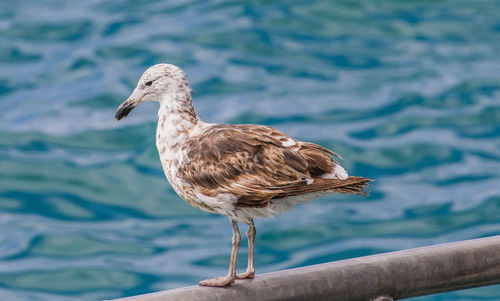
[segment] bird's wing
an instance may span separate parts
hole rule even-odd
[[[315,192],[321,189],[317,185],[327,181],[317,177],[333,172],[337,163],[331,156],[338,156],[331,151],[316,144],[298,141],[271,127],[256,125],[214,125],[205,129],[201,135],[183,147],[186,154],[186,158],[179,168],[178,173],[184,180],[194,186],[199,193],[209,196],[228,193],[237,197],[237,206],[263,207],[267,205],[270,199],[306,193],[315,186]],[[329,185],[334,185],[331,179]],[[338,180],[339,185],[344,181]]]

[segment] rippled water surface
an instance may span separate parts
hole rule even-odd
[[[195,92],[194,101],[199,115],[208,122],[259,123],[276,127],[299,139],[319,143],[340,153],[350,174],[375,178],[370,197],[332,195],[301,206],[277,218],[257,221],[256,265],[259,273],[402,249],[500,234],[500,2],[495,0],[383,1],[202,1],[128,0],[106,1],[17,0],[0,2],[0,300],[100,300],[195,284],[201,279],[226,273],[232,233],[227,218],[208,214],[189,206],[175,194],[163,176],[154,143],[157,105],[149,102],[134,110],[126,120],[116,124],[113,111],[128,96],[146,66],[165,61],[184,67]],[[414,300],[500,300],[499,286],[418,298]],[[246,257],[244,244],[241,259]]]

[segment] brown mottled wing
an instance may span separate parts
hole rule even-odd
[[[346,180],[328,180],[316,178],[322,174],[332,172],[336,163],[331,156],[337,156],[332,151],[315,144],[296,141],[279,131],[271,127],[255,125],[215,125],[206,129],[197,139],[184,146],[187,156],[185,162],[179,167],[178,174],[186,181],[196,187],[199,193],[210,196],[214,196],[221,193],[230,193],[237,197],[237,206],[266,207],[271,199],[302,194],[310,192],[330,190],[346,193],[362,193],[363,184],[355,183],[366,183],[353,176]],[[283,143],[295,141],[296,145],[284,148]],[[307,179],[315,178],[312,185],[307,185]]]

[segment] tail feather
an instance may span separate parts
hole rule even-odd
[[[367,187],[372,180],[367,178],[361,177],[357,177],[351,176],[344,180],[336,179],[332,179],[314,178],[314,181],[310,184],[298,184],[284,188],[283,192],[273,197],[274,198],[281,198],[317,192],[325,192],[351,194],[368,195]]]
[[[339,180],[345,183],[332,183],[332,187],[326,191],[339,192],[337,193],[351,194],[368,195],[367,187],[368,189],[369,183],[374,180],[362,177],[352,177],[352,176],[345,180]]]

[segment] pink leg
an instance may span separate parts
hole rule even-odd
[[[252,220],[249,224],[249,229],[246,234],[247,235],[248,243],[248,263],[247,268],[245,272],[237,275],[236,278],[239,279],[253,279],[255,274],[254,261],[254,250],[256,231],[255,226]]]
[[[232,248],[229,268],[228,275],[216,278],[208,279],[202,281],[201,280],[199,284],[203,286],[212,286],[219,287],[228,285],[232,284],[235,280],[236,276],[236,268],[237,258],[239,247],[241,240],[241,235],[239,231],[238,225],[236,221],[230,219],[232,227],[233,232],[232,243]]]

